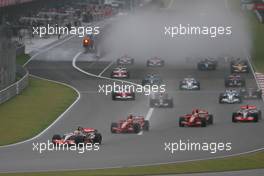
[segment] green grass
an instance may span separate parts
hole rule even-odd
[[[16,63],[19,65],[23,65],[28,61],[30,57],[29,54],[20,54],[22,55],[18,55],[16,59]]]
[[[19,95],[4,103],[0,105],[0,121],[1,119],[0,128],[0,145],[4,145],[13,143],[25,140],[30,138],[38,134],[48,126],[68,107],[73,103],[77,96],[76,92],[70,88],[59,84],[43,80],[30,77],[29,82],[29,86]]]
[[[139,176],[146,175],[169,174],[173,174],[201,172],[211,172],[243,170],[249,169],[264,168],[264,151],[255,153],[239,156],[220,159],[207,160],[201,161],[180,163],[178,164],[170,164],[153,166],[135,167],[115,169],[101,169],[97,170],[77,171],[50,172],[34,173],[28,173],[0,174],[2,176],[17,176],[21,175],[26,176],[54,176],[58,175],[71,176],[131,176],[135,175]]]

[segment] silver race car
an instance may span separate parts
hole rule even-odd
[[[132,58],[126,55],[122,56],[122,57],[117,59],[117,65],[130,65],[134,64],[134,58]]]
[[[219,103],[222,104],[230,104],[241,103],[242,101],[240,93],[236,90],[230,89],[231,90],[226,90],[225,92],[220,94],[219,97]]]
[[[153,58],[151,58],[147,60],[147,67],[163,67],[165,63],[164,60],[160,59],[162,58],[155,57]]]
[[[200,82],[195,79],[196,78],[190,77],[186,77],[188,78],[185,78],[181,81],[179,86],[180,90],[200,90]]]
[[[153,93],[155,94],[151,94],[150,99],[150,107],[165,108],[172,108],[173,106],[173,98],[168,96],[168,94],[166,93]]]

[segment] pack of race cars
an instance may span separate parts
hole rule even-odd
[[[218,100],[219,104],[231,104],[242,103],[243,100],[252,99],[262,99],[262,90],[255,88],[246,88],[246,81],[241,73],[250,73],[249,63],[245,60],[238,59],[230,62],[230,72],[232,73],[224,78],[224,84],[227,89],[219,95]],[[102,144],[102,135],[95,128],[88,128],[78,127],[78,129],[73,132],[62,135],[63,136],[57,134],[52,137],[52,141],[54,145],[64,144],[71,145],[82,143],[95,143]],[[139,133],[143,131],[149,131],[150,127],[150,122],[143,117],[143,116],[130,114],[127,118],[122,119],[116,122],[112,122],[110,128],[110,132],[114,134],[127,133]],[[179,127],[206,127],[214,123],[214,117],[210,112],[204,109],[194,108],[192,112],[181,116],[178,119],[178,123]],[[243,122],[259,122],[262,118],[261,111],[254,105],[241,105],[238,110],[230,114],[232,123]],[[135,59],[125,55],[117,60],[117,67],[112,70],[110,77],[118,79],[126,79],[130,78],[130,74],[128,70],[125,66],[134,65]],[[149,107],[154,108],[174,108],[173,98],[167,93],[151,93],[149,96]],[[179,86],[179,90],[199,91],[201,89],[199,80],[198,80],[191,76],[187,76],[180,81]],[[201,71],[212,71],[217,69],[218,63],[215,59],[209,58],[205,58],[197,63],[197,69]],[[112,100],[135,100],[135,92],[126,89],[124,92],[112,92]],[[141,86],[150,85],[160,85],[164,81],[156,74],[148,74],[142,79]],[[146,66],[149,67],[162,67],[165,65],[165,61],[157,57],[147,59]]]

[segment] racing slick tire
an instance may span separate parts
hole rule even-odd
[[[141,127],[139,123],[134,123],[133,126],[134,133],[139,133],[141,129]]]
[[[222,98],[224,98],[220,95],[218,99],[219,104],[223,104]]]
[[[62,138],[59,134],[55,134],[54,136],[53,134],[52,140],[61,140]]]
[[[259,115],[260,114],[256,113],[252,116],[254,116],[254,121],[252,122],[258,122],[259,120]]]
[[[132,97],[131,100],[135,100],[135,93],[132,93]]]
[[[211,124],[212,126],[213,122],[213,116],[214,115],[210,114],[209,113],[208,124]]]
[[[93,143],[98,143],[100,146],[102,142],[102,137],[101,133],[97,133],[96,132],[95,137],[93,141]]]
[[[112,133],[116,133],[116,130],[113,129],[118,127],[118,124],[116,123],[112,123],[111,126],[111,130],[110,128],[111,132]]]
[[[112,96],[112,100],[114,100],[115,102],[116,98],[115,93],[113,93]]]
[[[186,120],[182,117],[180,117],[179,122],[179,127],[184,127],[184,124],[181,122],[184,122]]]
[[[232,122],[235,123],[237,122],[236,118],[235,118],[237,114],[238,113],[233,113],[232,116]]]
[[[201,127],[206,127],[207,125],[206,119],[201,119]]]
[[[150,124],[148,120],[144,120],[143,130],[145,131],[149,131]]]

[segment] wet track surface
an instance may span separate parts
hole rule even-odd
[[[128,67],[131,77],[128,81],[140,84],[144,76],[149,73],[156,73],[161,77],[166,85],[167,92],[173,97],[174,107],[170,109],[154,109],[150,117],[150,131],[140,135],[134,134],[110,134],[110,123],[125,118],[130,113],[146,116],[150,109],[148,95],[136,94],[136,101],[112,101],[111,96],[98,93],[98,85],[112,84],[112,81],[89,76],[76,70],[72,65],[72,60],[82,49],[80,45],[82,39],[74,38],[48,52],[41,54],[27,65],[31,74],[45,78],[66,83],[76,88],[81,93],[81,98],[61,119],[42,135],[36,139],[22,144],[0,148],[0,172],[44,171],[53,170],[81,169],[115,167],[122,167],[138,165],[144,165],[200,159],[236,154],[249,151],[263,147],[263,139],[264,125],[263,121],[256,123],[232,123],[231,118],[232,112],[239,108],[239,104],[230,105],[217,103],[219,94],[225,90],[224,79],[230,72],[229,62],[219,59],[219,66],[216,71],[206,72],[198,71],[196,67],[197,60],[185,60],[175,63],[171,63],[165,59],[165,66],[160,68],[146,68],[146,57],[135,58],[135,64]],[[103,143],[98,151],[87,151],[82,154],[72,151],[48,151],[40,154],[36,151],[32,151],[32,142],[45,142],[51,139],[54,134],[61,134],[75,130],[77,126],[92,127],[97,129],[103,134]],[[232,151],[219,151],[213,154],[207,151],[179,151],[172,154],[164,150],[164,142],[179,142],[179,140],[203,143],[220,142],[232,142]],[[204,128],[179,128],[178,123],[178,117],[197,107],[206,109],[214,115],[214,124]],[[111,56],[96,60],[89,54],[81,54],[77,59],[76,66],[89,73],[110,77],[110,72],[116,65],[115,63],[102,73],[105,68],[117,58]],[[178,90],[180,80],[189,75],[195,76],[201,83],[201,91],[182,91]],[[252,73],[243,75],[246,79],[246,84],[253,88],[257,86]],[[263,111],[264,107],[262,100],[247,100],[242,104],[253,104]]]

